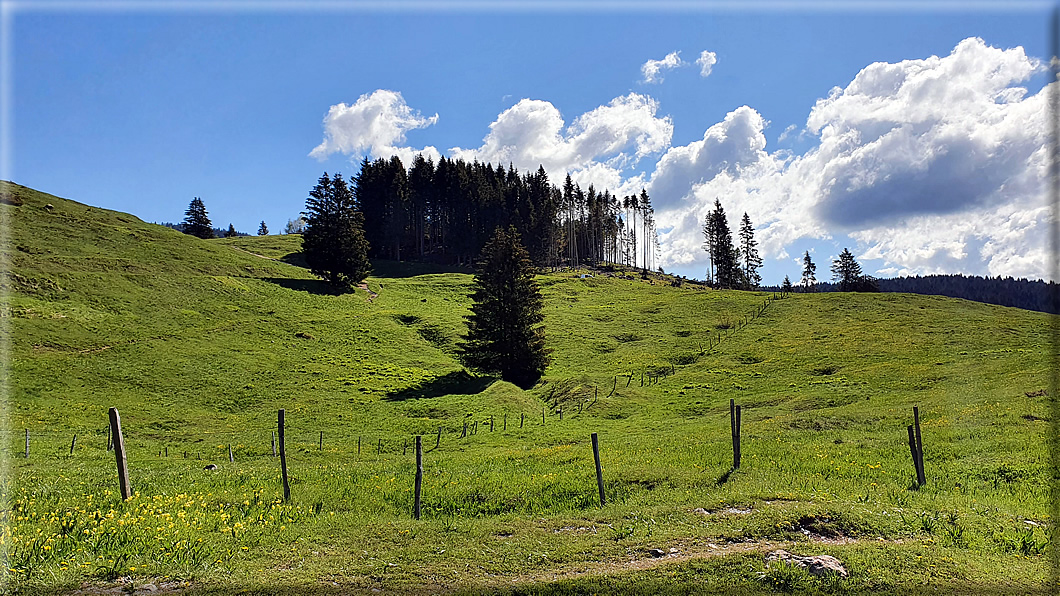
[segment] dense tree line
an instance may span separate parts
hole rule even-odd
[[[525,243],[532,262],[538,267],[609,262],[654,269],[658,246],[652,207],[647,192],[621,198],[591,186],[584,190],[567,175],[561,187],[552,184],[542,166],[535,172],[520,173],[516,168],[442,157],[437,163],[418,154],[407,169],[398,157],[370,161],[365,157],[352,185],[365,220],[365,233],[372,257],[400,260],[416,260],[471,264],[496,229],[514,227]]]

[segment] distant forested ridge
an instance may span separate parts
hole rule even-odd
[[[1008,306],[1048,313],[1060,314],[1060,307],[1055,298],[1060,288],[1057,283],[1045,281],[996,277],[967,276],[959,274],[948,274],[881,279],[877,280],[880,292],[898,292],[928,295],[938,295],[1004,306]],[[839,291],[838,284],[818,282],[816,291],[823,292]]]
[[[584,190],[567,176],[561,188],[551,183],[543,167],[523,174],[514,168],[442,157],[437,163],[418,154],[407,169],[398,157],[362,161],[358,174],[352,179],[358,205],[365,218],[364,230],[373,258],[469,264],[478,256],[496,228],[514,226],[521,236],[534,264],[539,267],[606,262],[653,268],[658,248],[653,211],[647,193],[620,198],[591,185]]]

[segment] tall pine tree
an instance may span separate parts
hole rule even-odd
[[[202,201],[199,197],[195,197],[191,202],[185,214],[185,218],[183,222],[183,232],[204,239],[215,238],[212,224]]]
[[[306,200],[306,226],[302,235],[302,251],[312,273],[321,277],[340,290],[348,290],[370,273],[370,264],[368,260],[368,245],[363,232],[363,217],[358,208],[352,192],[340,174],[331,179],[325,172]]]
[[[483,250],[480,268],[473,281],[471,314],[466,317],[468,329],[459,348],[461,361],[471,369],[494,374],[525,389],[532,387],[542,375],[550,360],[543,327],[543,298],[534,277],[534,267],[515,227],[511,226],[506,230],[499,226]]]
[[[805,291],[812,292],[816,290],[816,279],[815,274],[816,270],[816,266],[813,262],[807,249],[803,259],[803,269],[801,283]]]
[[[746,211],[742,217],[739,235],[741,240],[740,255],[743,262],[743,276],[746,289],[756,289],[761,282],[761,276],[757,271],[762,265],[762,260],[757,249],[757,243],[754,238],[754,228]]]

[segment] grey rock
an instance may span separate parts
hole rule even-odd
[[[805,556],[796,555],[783,550],[776,550],[767,554],[765,560],[767,564],[776,561],[786,562],[806,569],[812,575],[819,576],[836,574],[842,577],[847,577],[848,573],[841,561],[829,555]]]

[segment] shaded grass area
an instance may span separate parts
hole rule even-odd
[[[773,294],[673,288],[658,281],[557,272],[542,276],[548,339],[555,361],[532,391],[466,373],[452,356],[468,310],[469,274],[422,265],[378,262],[367,284],[378,295],[371,303],[363,291],[333,296],[296,263],[300,237],[272,236],[203,241],[129,217],[15,187],[21,205],[0,204],[0,214],[12,225],[3,315],[11,336],[9,396],[0,450],[7,464],[2,500],[5,585],[46,593],[97,583],[187,581],[203,592],[341,593],[373,590],[531,594],[821,591],[1033,592],[1045,582],[1050,466],[1045,443],[1055,398],[1047,393],[1049,315],[943,298],[901,295],[797,295],[774,301],[748,321]],[[804,554],[827,553],[845,560],[852,577],[833,583],[765,566],[762,551],[773,545]],[[116,497],[113,454],[106,452],[106,409],[112,405],[121,410],[136,498],[125,504]],[[917,491],[904,435],[913,404],[920,406],[928,484]],[[278,408],[285,408],[293,500],[282,504],[278,465],[270,447]],[[415,434],[425,437],[424,520],[410,520],[414,460],[410,445]],[[743,466],[730,473],[728,399],[743,405]],[[598,507],[589,435],[600,434],[608,506]],[[676,549],[692,558],[646,568],[650,548]],[[31,432],[31,457],[23,458],[25,428]]]

